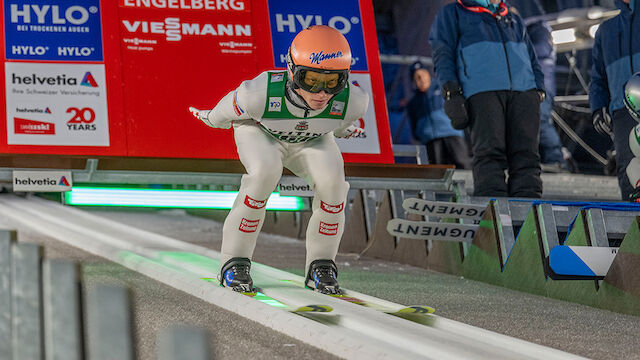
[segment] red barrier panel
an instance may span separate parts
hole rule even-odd
[[[1,30],[4,68],[0,78],[4,83],[2,109],[7,118],[1,125],[0,151],[5,153],[230,159],[237,159],[232,131],[209,128],[192,117],[186,107],[210,108],[243,80],[252,78],[263,71],[283,67],[283,54],[294,35],[305,27],[317,24],[333,26],[342,32],[350,42],[354,56],[351,79],[372,94],[370,108],[359,125],[365,127],[366,137],[338,141],[347,162],[393,163],[388,120],[371,2],[355,0],[331,0],[321,3],[293,2],[282,0],[124,0],[117,1],[83,0],[79,6],[60,0],[5,0],[1,16],[4,22]]]

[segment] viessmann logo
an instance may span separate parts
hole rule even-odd
[[[122,20],[123,28],[130,33],[137,33],[165,35],[167,41],[181,41],[183,36],[236,36],[234,37],[244,36],[248,37],[252,36],[251,24],[215,24],[205,23],[207,24],[181,22],[180,18],[170,17],[160,21]]]

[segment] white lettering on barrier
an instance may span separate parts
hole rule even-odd
[[[152,8],[165,9],[202,10],[220,10],[245,11],[245,2],[242,0],[124,0],[124,7]]]
[[[64,17],[60,17],[60,9],[58,5],[50,5],[26,4],[20,9],[17,4],[11,4],[10,9],[11,23],[17,23],[21,22],[29,25],[34,19],[37,24],[45,24],[49,14],[53,24],[61,24],[70,23],[74,25],[80,25],[87,22],[91,13],[97,13],[97,8],[93,7],[88,10],[82,6],[76,5],[68,7],[64,13]],[[31,16],[33,11],[35,19]]]
[[[285,32],[285,26],[288,32],[295,33],[312,25],[324,25],[323,18],[321,15],[284,14],[275,14],[277,32]],[[344,35],[350,32],[353,24],[358,24],[361,20],[356,17],[347,18],[342,16],[333,16],[328,21],[326,25],[334,28]],[[297,24],[301,24],[298,30]]]
[[[252,32],[250,24],[210,24],[188,23],[181,23],[179,18],[165,18],[163,22],[136,21],[122,20],[126,30],[131,33],[138,33],[165,34],[167,41],[180,41],[183,35],[192,35],[203,36],[207,35],[216,36],[251,36]]]
[[[479,225],[472,225],[449,223],[425,222],[414,221],[402,219],[391,219],[387,224],[387,230],[390,235],[405,238],[428,240],[450,241],[457,242],[472,242]]]

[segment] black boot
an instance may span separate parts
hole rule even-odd
[[[337,268],[333,260],[315,260],[310,264],[307,275],[306,282],[306,286],[319,292],[325,294],[343,294],[339,287],[337,279]]]
[[[251,261],[247,258],[236,257],[227,261],[222,268],[218,280],[220,281],[220,285],[231,288],[233,290],[239,292],[246,292],[250,293],[255,291],[250,273]]]

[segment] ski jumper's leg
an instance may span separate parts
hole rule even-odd
[[[342,155],[334,139],[333,134],[329,133],[303,144],[297,144],[301,148],[296,151],[290,151],[290,157],[285,160],[285,166],[297,175],[307,180],[310,186],[315,192],[312,207],[312,215],[309,221],[306,234],[306,245],[307,253],[305,270],[309,268],[309,264],[314,260],[325,259],[335,260],[339,245],[344,229],[345,217],[344,210],[349,184],[345,181],[344,166]]]
[[[255,123],[245,123],[241,124],[234,124],[234,135],[239,157],[246,170],[247,174],[243,175],[239,192],[233,206],[224,223],[220,264],[224,264],[233,257],[242,257],[251,258],[256,244],[256,240],[264,221],[267,201],[270,195],[275,188],[282,174],[283,163],[282,165],[283,148],[277,140],[267,134]]]

